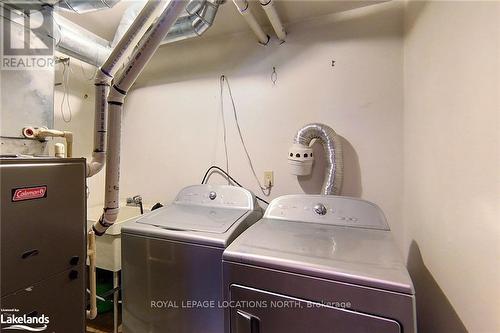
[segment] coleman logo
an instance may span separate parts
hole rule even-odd
[[[12,202],[27,200],[43,198],[47,196],[47,186],[38,186],[36,187],[20,188],[12,190]]]

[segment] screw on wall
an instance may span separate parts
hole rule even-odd
[[[331,62],[331,66],[334,67],[335,67],[336,61],[332,60]]]
[[[271,80],[274,86],[275,85],[276,85],[277,80],[277,76],[276,67],[273,67],[273,70],[271,74]]]

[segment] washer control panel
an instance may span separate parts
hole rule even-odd
[[[337,196],[317,195],[287,195],[275,199],[270,204],[266,211],[264,218],[306,222],[346,226],[386,230],[390,230],[383,212],[378,206],[370,202],[363,200],[354,198]]]
[[[217,207],[236,208],[253,210],[255,206],[255,196],[249,191],[240,187],[224,185],[214,185],[205,184],[201,185],[197,185],[189,186],[181,190],[177,196],[174,203],[179,204],[190,204],[212,206]]]

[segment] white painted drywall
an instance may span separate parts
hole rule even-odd
[[[472,1],[452,2],[439,1],[431,2],[412,1],[408,3],[406,15],[405,57],[404,172],[404,217],[406,233],[405,242],[409,250],[409,267],[416,286],[420,332],[491,333],[500,331],[500,158],[499,118],[500,114],[500,3]]]
[[[239,116],[241,127],[258,175],[262,179],[265,169],[275,172],[275,185],[270,198],[292,193],[318,193],[322,182],[323,170],[316,170],[312,179],[299,180],[288,171],[287,160],[288,149],[296,130],[310,122],[325,122],[345,138],[345,170],[344,195],[360,196],[377,203],[383,208],[395,233],[402,237],[401,207],[402,179],[402,115],[403,101],[402,6],[394,3],[378,5],[295,24],[288,26],[289,38],[285,44],[265,47],[256,44],[253,34],[241,34],[212,39],[194,40],[161,47],[126,101],[123,123],[121,196],[129,196],[140,192],[147,201],[170,202],[183,186],[200,182],[206,169],[213,164],[225,166],[219,96],[219,76],[223,73],[229,77]],[[236,131],[230,101],[226,96],[224,100],[228,131],[230,174],[258,195],[262,195],[253,179]],[[277,69],[277,84],[273,85],[270,78],[273,66]],[[212,182],[223,182],[222,178],[214,176]]]
[[[64,93],[63,76],[63,64],[56,64],[56,75],[55,80],[56,84],[62,84],[56,86],[54,96],[54,128],[67,130],[74,132],[73,156],[91,158],[93,147],[94,107],[94,84],[93,78],[96,68],[72,58],[70,61],[70,67],[65,71],[70,73],[67,88],[67,97],[63,100]],[[100,172],[99,174],[87,179],[87,185],[89,189],[89,197],[87,202],[88,206],[93,206],[104,203],[104,172]],[[64,143],[63,139],[48,139],[53,142],[59,142]],[[53,155],[53,145],[50,146],[50,154]],[[71,120],[68,124],[62,119]],[[60,54],[61,58],[67,56]],[[69,108],[68,102],[67,98],[69,98]]]
[[[123,118],[121,186],[121,197],[141,194],[148,203],[171,201],[182,187],[200,182],[207,168],[213,164],[225,166],[219,93],[219,76],[223,73],[229,77],[239,115],[242,130],[259,178],[268,170],[274,171],[275,186],[269,199],[292,193],[319,193],[323,179],[322,150],[315,145],[317,161],[312,177],[299,180],[289,172],[287,162],[288,149],[296,130],[309,122],[322,122],[328,124],[344,138],[345,177],[343,194],[367,199],[379,204],[385,212],[394,232],[402,239],[401,209],[403,146],[402,119],[403,109],[403,8],[399,3],[387,3],[288,25],[289,37],[284,45],[259,46],[251,32],[212,39],[202,38],[161,47],[127,98]],[[90,156],[92,149],[93,105],[93,84],[84,77],[91,77],[91,69],[72,60],[70,99],[73,111],[73,120],[69,125],[62,122],[59,112],[62,93],[60,87],[56,93],[55,128],[68,128],[76,133],[74,156]],[[257,194],[262,196],[249,168],[236,131],[230,101],[226,95],[224,99],[228,131],[230,174]],[[89,179],[89,207],[103,202],[103,173]],[[270,79],[273,66],[277,69],[278,82],[274,86]],[[210,182],[221,183],[223,179],[215,175]]]

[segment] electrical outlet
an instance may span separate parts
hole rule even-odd
[[[264,174],[264,186],[266,187],[270,186],[270,187],[274,186],[274,178],[273,171],[265,171]]]

